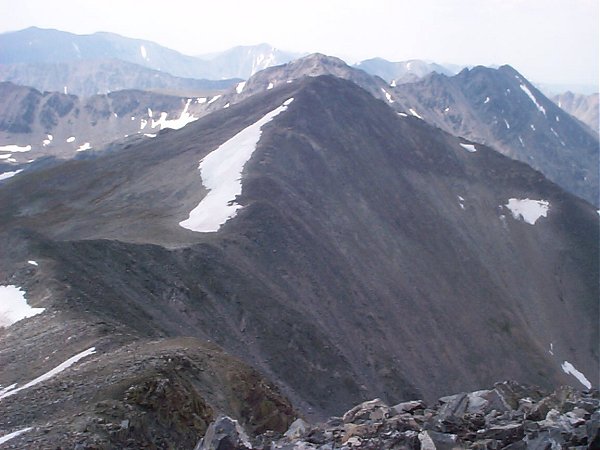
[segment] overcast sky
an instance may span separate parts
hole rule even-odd
[[[320,52],[341,57],[351,62],[377,56],[396,61],[418,58],[444,63],[475,65],[511,64],[532,81],[551,83],[598,84],[599,36],[599,0],[296,0],[255,0],[251,1],[231,0],[192,1],[170,0],[0,0],[0,32],[13,31],[31,26],[57,29],[83,34],[99,31],[111,31],[125,36],[150,40],[187,54],[198,54],[227,49],[236,45],[248,45],[266,42],[282,49],[303,52]]]

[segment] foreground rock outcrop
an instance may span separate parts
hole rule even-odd
[[[369,449],[376,450],[392,449],[431,450],[468,449],[547,450],[600,448],[600,402],[597,390],[580,392],[565,386],[549,394],[534,387],[526,387],[515,382],[507,381],[495,385],[492,389],[441,397],[435,405],[427,405],[421,400],[404,402],[391,407],[379,399],[361,403],[345,413],[342,417],[333,417],[324,423],[311,425],[298,418],[282,437],[269,433],[258,436],[252,445],[238,423],[226,417],[219,417],[210,427],[205,438],[197,444],[196,450],[232,449],[289,450]]]

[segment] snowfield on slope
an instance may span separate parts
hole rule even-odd
[[[13,285],[9,285],[7,286],[0,286],[0,327],[7,327],[20,320],[37,315],[43,312],[46,308],[33,308],[26,303],[25,292],[18,287]]]
[[[468,144],[460,143],[461,146],[466,150],[471,153],[473,153],[477,151],[476,147],[472,144]]]
[[[16,383],[0,391],[0,400],[13,395],[21,391],[29,388],[45,381],[57,375],[82,359],[90,355],[95,353],[95,347],[92,347],[79,353],[65,361],[49,371],[29,382],[20,387],[16,388],[18,384]]]
[[[578,370],[568,361],[564,361],[561,367],[566,374],[570,374],[574,376],[578,381],[588,389],[591,389],[592,385],[590,381],[585,377],[585,375]]]
[[[19,170],[0,173],[0,180],[4,180],[12,177],[23,171],[23,169],[19,169]]]
[[[294,98],[290,98],[277,108],[270,112],[253,124],[244,129],[210,153],[200,161],[199,168],[203,184],[210,191],[189,214],[189,218],[179,223],[181,227],[197,232],[216,232],[226,221],[235,216],[241,205],[235,203],[236,196],[241,194],[242,189],[241,176],[243,168],[254,152],[262,134],[262,127],[286,109]]]
[[[545,200],[532,200],[528,198],[522,199],[510,198],[505,206],[507,208],[511,211],[513,218],[517,220],[520,218],[525,222],[531,225],[534,225],[540,217],[547,217],[547,213],[549,209],[550,203]]]
[[[0,444],[2,444],[22,434],[31,430],[33,428],[29,427],[26,427],[28,428],[21,429],[17,431],[8,434],[0,437]]]
[[[167,119],[168,113],[166,112],[162,112],[158,120],[152,119],[151,128],[155,129],[158,125],[160,131],[161,129],[169,128],[177,130],[182,128],[188,124],[199,119],[188,112],[188,109],[192,99],[188,99],[184,108],[180,115],[180,117],[176,119]],[[146,124],[141,128],[145,128]]]
[[[22,152],[26,152],[31,151],[31,145],[24,146],[20,146],[11,144],[11,145],[0,146],[0,152],[9,152],[13,153]]]

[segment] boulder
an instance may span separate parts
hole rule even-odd
[[[368,421],[380,421],[389,418],[392,414],[392,409],[381,400],[379,398],[364,402],[356,406],[345,413],[342,418],[344,423],[354,423],[358,424],[367,422]]]
[[[513,424],[494,426],[487,429],[484,429],[477,432],[477,437],[480,439],[493,439],[501,442],[503,447],[521,440],[523,439],[525,435],[522,423],[513,423]]]
[[[307,422],[300,418],[298,418],[292,423],[288,429],[284,434],[284,437],[289,438],[287,439],[293,440],[298,439],[306,434],[310,426]]]
[[[199,441],[194,450],[250,450],[253,448],[246,433],[236,420],[226,416],[219,416],[214,422],[210,424],[204,437]]]
[[[451,434],[441,433],[429,430],[418,433],[418,437],[421,444],[421,450],[454,450],[463,449],[464,447],[459,440],[457,435]]]
[[[592,413],[590,420],[586,423],[587,436],[589,448],[600,448],[600,410]]]
[[[426,408],[426,404],[421,400],[412,401],[404,402],[398,404],[392,407],[393,411],[398,414],[409,413],[413,413],[418,410],[423,410]]]

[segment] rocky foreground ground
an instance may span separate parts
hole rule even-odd
[[[275,449],[290,450],[371,449],[375,450],[400,449],[419,450],[482,449],[531,450],[600,449],[600,402],[597,390],[580,392],[570,387],[562,387],[549,394],[532,387],[525,387],[512,381],[495,384],[493,389],[453,395],[440,398],[436,405],[427,405],[421,400],[405,402],[391,407],[378,399],[365,402],[349,410],[341,417],[334,417],[322,424],[310,424],[298,418],[283,436],[266,433],[251,439],[236,421],[222,415],[210,425],[205,436],[196,445],[195,450],[268,450]]]

